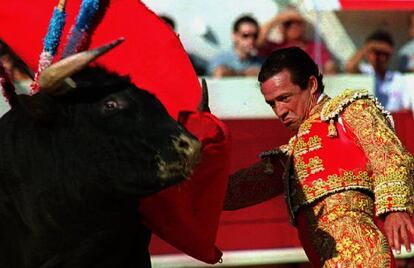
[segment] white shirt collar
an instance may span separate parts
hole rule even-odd
[[[324,97],[325,96],[327,95],[323,93],[321,93],[321,94],[318,98],[317,103],[319,103]]]

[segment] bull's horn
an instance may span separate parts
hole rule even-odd
[[[204,112],[210,112],[209,104],[208,89],[206,80],[203,77],[202,79],[202,97],[198,107],[198,110]]]
[[[94,49],[78,53],[63,59],[53,64],[44,70],[39,77],[39,84],[42,91],[48,93],[52,95],[60,95],[65,93],[55,89],[57,89],[68,78],[72,75],[81,70],[100,56],[106,53],[124,41],[124,38],[120,38],[110,43]]]

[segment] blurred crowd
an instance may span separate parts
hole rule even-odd
[[[211,76],[218,78],[232,76],[257,76],[261,65],[265,58],[278,49],[295,46],[299,47],[308,53],[318,65],[322,74],[327,75],[342,73],[360,73],[370,75],[374,78],[374,90],[376,96],[386,109],[392,112],[413,108],[414,86],[410,87],[407,83],[403,74],[414,72],[414,12],[408,21],[409,29],[408,33],[410,41],[403,45],[400,49],[396,50],[392,34],[384,30],[377,30],[366,36],[364,44],[341,66],[322,40],[313,40],[307,37],[308,23],[302,14],[293,6],[288,6],[268,21],[260,25],[254,17],[247,15],[242,15],[233,22],[231,37],[232,47],[219,53],[207,61],[197,60],[196,55],[189,54],[190,58],[198,75]],[[393,57],[397,58],[398,68],[392,68],[390,62]],[[168,23],[175,23],[172,19],[164,16],[163,19]]]

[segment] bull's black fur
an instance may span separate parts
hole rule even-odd
[[[127,267],[142,268],[150,266],[148,253],[149,233],[139,222],[137,210],[137,197],[153,193],[184,178],[186,174],[178,174],[167,181],[160,181],[157,175],[156,159],[161,155],[167,162],[181,158],[171,147],[171,139],[184,131],[168,114],[159,101],[149,93],[135,88],[128,79],[97,68],[88,68],[73,77],[79,89],[57,99],[41,93],[34,96],[19,96],[20,103],[0,119],[0,268],[75,267]]]

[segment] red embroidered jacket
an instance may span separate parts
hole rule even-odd
[[[252,181],[251,177],[256,177],[255,181],[265,180],[281,181],[279,160],[287,156],[287,161],[284,167],[283,183],[284,187],[275,182],[272,186],[279,188],[271,190],[272,194],[260,193],[261,196],[269,197],[282,192],[283,188],[288,206],[293,220],[297,211],[303,206],[310,204],[332,193],[352,189],[361,190],[371,193],[375,200],[375,206],[376,216],[392,211],[402,211],[413,212],[413,188],[414,162],[412,157],[404,148],[394,132],[392,118],[366,91],[345,90],[342,94],[332,99],[326,96],[313,108],[308,119],[303,122],[295,136],[291,138],[288,145],[281,146],[277,149],[262,154],[263,162],[234,174],[230,179],[229,192],[225,202],[230,205],[232,191],[234,184],[243,184],[239,181]],[[249,203],[259,203],[259,196],[256,202]]]

